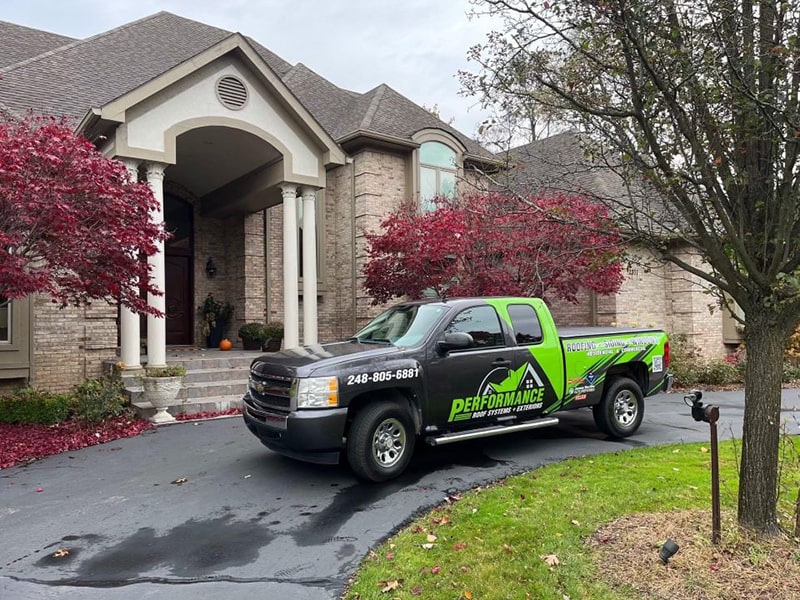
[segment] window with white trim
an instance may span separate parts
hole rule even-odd
[[[429,141],[421,144],[419,151],[420,175],[420,212],[429,212],[436,209],[433,199],[438,196],[453,198],[456,192],[457,162],[457,155],[455,151],[445,144],[435,141]]]

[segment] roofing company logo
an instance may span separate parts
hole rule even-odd
[[[530,363],[526,363],[517,369],[497,368],[488,373],[480,385],[476,396],[456,399],[452,400],[448,422],[453,422],[539,409],[541,408],[544,389],[542,379]]]

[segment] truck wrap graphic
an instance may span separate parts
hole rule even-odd
[[[666,374],[663,367],[664,345],[662,336],[649,332],[638,332],[627,335],[616,335],[612,337],[585,339],[571,339],[562,341],[564,352],[568,356],[567,363],[570,367],[565,391],[562,401],[546,408],[545,413],[553,412],[564,408],[575,401],[592,400],[598,398],[602,391],[608,371],[617,364],[643,363],[647,369],[649,376],[649,389],[643,390],[644,394],[649,394],[660,388]]]
[[[475,395],[451,400],[448,422],[457,422],[488,417],[497,417],[507,414],[541,410],[547,400],[554,397],[551,386],[540,376],[532,362],[527,362],[514,370],[503,367],[495,368],[484,377]]]

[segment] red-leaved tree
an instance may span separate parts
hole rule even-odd
[[[51,118],[28,117],[22,120],[0,120],[0,297],[15,299],[38,293],[47,294],[63,306],[86,304],[94,300],[117,302],[139,312],[158,314],[140,294],[148,292],[161,293],[152,283],[146,257],[156,252],[156,241],[165,238],[163,224],[151,222],[149,213],[157,204],[148,184],[131,181],[125,166],[99,153],[89,141],[75,135],[65,123]]]
[[[499,295],[555,297],[574,302],[581,288],[604,294],[616,293],[622,282],[622,243],[610,221],[604,207],[578,196],[562,195],[532,199],[523,199],[491,193],[463,197],[456,200],[439,199],[437,210],[421,214],[405,207],[383,220],[381,232],[366,234],[369,259],[364,269],[366,289],[376,304],[400,297],[421,298],[425,289],[432,289],[441,297]]]

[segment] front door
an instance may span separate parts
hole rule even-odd
[[[191,288],[189,284],[191,280],[191,257],[187,256],[166,254],[165,259],[165,272],[166,292],[165,296],[166,312],[166,344],[171,345],[184,345],[191,344],[192,336],[193,317]]]
[[[166,321],[166,345],[190,345],[193,341],[193,321],[194,313],[193,292],[193,209],[191,204],[175,196],[167,194],[165,198],[164,215],[166,227],[172,237],[165,242],[165,285]]]

